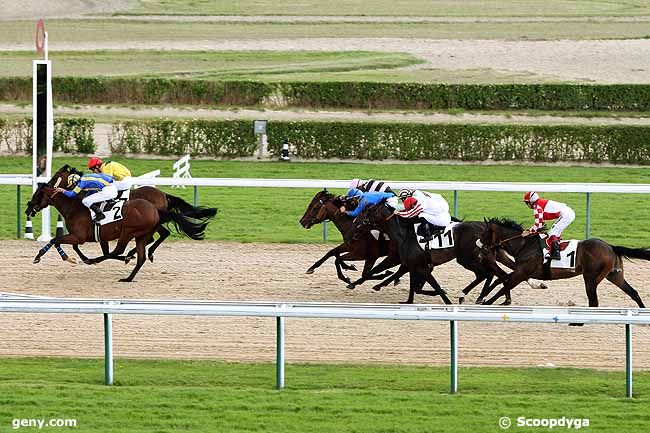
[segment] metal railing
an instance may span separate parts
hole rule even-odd
[[[591,193],[600,193],[645,194],[650,193],[650,184],[585,183],[529,183],[507,182],[439,182],[417,181],[385,181],[395,188],[413,188],[426,190],[453,191],[454,195],[453,204],[453,215],[458,216],[458,191],[509,192],[539,191],[544,192],[586,193],[586,221],[585,238],[590,238],[591,212]],[[194,188],[194,205],[198,205],[198,187],[247,187],[276,188],[347,189],[349,185],[349,180],[278,179],[226,178],[161,178],[139,178],[137,182],[139,186],[147,185],[156,186],[190,186]],[[20,201],[20,187],[26,185],[32,185],[32,178],[28,175],[7,175],[7,177],[0,176],[0,185],[17,185],[17,238],[20,238],[20,220],[21,216]],[[323,225],[324,240],[327,240],[327,226]],[[38,182],[47,182],[49,178],[38,178]]]
[[[0,296],[0,312],[11,313],[50,313],[103,314],[105,347],[105,384],[113,384],[112,314],[167,315],[276,317],[276,385],[279,390],[285,387],[285,374],[284,325],[287,318],[409,320],[450,321],[450,393],[458,393],[458,344],[459,322],[466,321],[515,323],[596,324],[624,324],[626,339],[626,396],[632,398],[632,325],[650,325],[650,310],[633,308],[545,307],[458,306],[419,304],[410,305],[390,304],[352,304],[293,302],[223,302],[192,300],[117,300],[46,298],[15,296]]]

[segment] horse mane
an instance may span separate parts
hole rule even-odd
[[[493,217],[486,221],[486,223],[491,223],[496,224],[502,227],[507,228],[514,230],[520,231],[524,231],[523,226],[519,223],[513,220],[507,218],[503,218]]]

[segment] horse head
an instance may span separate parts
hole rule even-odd
[[[38,186],[31,199],[28,201],[26,211],[25,209],[25,214],[30,217],[35,217],[38,212],[43,209],[50,205],[50,201],[52,189],[48,184],[43,183]]]
[[[327,203],[334,199],[334,195],[330,193],[325,189],[321,190],[313,198],[307,208],[303,216],[300,220],[300,223],[304,228],[308,229],[317,224],[327,219],[326,215],[323,215],[321,211],[325,209]]]
[[[489,220],[484,218],[485,227],[476,243],[479,248],[486,249],[493,249],[499,246],[505,242],[516,237],[523,232],[523,227],[515,221],[504,218],[490,218]]]
[[[352,234],[352,239],[356,240],[360,238],[371,230],[380,226],[394,215],[393,210],[386,204],[386,200],[383,200],[367,208],[356,217],[350,230]]]

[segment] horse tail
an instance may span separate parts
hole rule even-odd
[[[205,236],[205,230],[210,220],[210,217],[202,218],[194,218],[174,211],[158,210],[161,224],[169,223],[169,222],[173,223],[177,233],[182,234],[194,240],[202,240]]]
[[[179,197],[168,194],[166,194],[168,205],[168,210],[176,212],[189,217],[198,219],[209,218],[216,216],[218,209],[201,206],[194,206]]]
[[[637,259],[646,260],[650,261],[650,249],[646,248],[630,248],[619,246],[612,246],[613,249],[616,255],[620,257],[624,257],[630,259]]]

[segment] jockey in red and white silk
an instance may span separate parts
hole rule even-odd
[[[436,231],[442,231],[451,221],[448,204],[444,198],[438,194],[416,190],[402,189],[399,195],[402,199],[406,210],[394,212],[400,217],[413,219],[417,218],[414,222],[420,221],[419,234],[429,241]],[[429,230],[431,228],[434,232]]]
[[[524,196],[524,201],[530,208],[534,210],[534,225],[526,232],[524,232],[524,236],[538,233],[544,225],[545,221],[552,220],[556,220],[548,234],[546,242],[551,252],[551,259],[560,259],[560,247],[559,243],[562,233],[571,223],[575,218],[575,213],[569,206],[564,203],[540,198],[536,192],[527,192]]]

